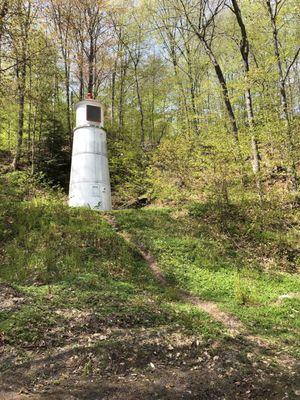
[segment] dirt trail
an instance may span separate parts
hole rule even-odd
[[[231,315],[224,312],[220,310],[218,306],[212,301],[201,300],[198,298],[183,290],[178,290],[177,293],[179,299],[185,302],[193,305],[204,311],[210,315],[216,320],[220,322],[225,326],[227,330],[230,335],[235,336],[243,332],[245,329],[242,323]],[[130,236],[122,231],[117,232],[130,244],[135,246],[144,259],[148,264],[149,267],[156,278],[161,284],[165,286],[169,286],[169,285],[165,277],[158,264],[155,260],[151,254],[146,251],[143,245],[136,245],[132,240]]]
[[[220,310],[216,303],[210,301],[202,300],[181,289],[177,290],[178,299],[191,304],[206,312],[216,320],[222,323],[226,328],[229,334],[235,337],[240,334],[245,332],[245,328],[241,322],[231,315]],[[156,279],[164,286],[169,286],[169,285],[164,275],[154,257],[145,249],[144,245],[138,244],[134,242],[130,234],[121,230],[120,229],[114,217],[110,215],[105,215],[106,220],[117,232],[123,239],[138,251],[147,263]]]
[[[265,349],[274,349],[274,344],[263,338],[249,333],[243,323],[235,317],[228,313],[221,310],[215,302],[211,301],[203,300],[181,289],[177,289],[177,295],[179,300],[191,304],[210,315],[214,319],[224,325],[229,335],[235,338],[241,335],[247,341]],[[108,223],[109,223],[124,240],[138,251],[147,263],[157,281],[164,286],[170,286],[157,262],[151,254],[146,250],[144,245],[138,244],[134,241],[129,233],[122,230],[121,229],[116,220],[112,215],[107,214],[103,216]],[[276,360],[282,365],[291,364],[297,364],[297,361],[290,356],[280,353],[276,353]]]
[[[270,343],[266,340],[248,333],[246,327],[235,317],[219,309],[215,302],[202,300],[186,291],[176,288],[168,282],[159,265],[143,245],[135,242],[133,236],[121,230],[113,216],[106,214],[105,218],[121,237],[144,259],[159,284],[174,294],[176,300],[192,305],[205,312],[222,324],[231,337],[215,336],[208,340],[196,334],[186,336],[179,325],[157,325],[153,326],[147,315],[137,323],[124,323],[123,316],[114,320],[110,314],[106,317],[95,314],[95,309],[88,304],[85,309],[70,308],[54,309],[62,318],[56,325],[46,330],[46,347],[38,345],[32,348],[13,346],[0,341],[0,366],[6,366],[0,373],[0,400],[116,400],[158,399],[171,400],[196,400],[200,399],[215,400],[226,399],[271,400],[296,399],[298,391],[296,362],[294,358],[281,353]],[[1,285],[2,298],[6,301],[2,306],[7,311],[14,311],[22,304],[30,303],[30,299],[22,296],[8,285]]]

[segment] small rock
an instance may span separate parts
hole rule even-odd
[[[153,371],[157,368],[155,366],[151,361],[149,364],[149,368]]]

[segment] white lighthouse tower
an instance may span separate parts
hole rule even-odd
[[[76,106],[76,126],[74,130],[69,193],[69,205],[76,207],[88,207],[95,210],[111,210],[111,196],[110,181],[108,165],[106,138],[106,131],[104,130],[103,109],[100,103],[94,100],[90,97],[86,100],[80,101]]]

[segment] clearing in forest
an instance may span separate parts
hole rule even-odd
[[[166,209],[150,209],[113,212],[120,230],[130,236],[131,244],[99,214],[88,210],[68,209],[59,198],[41,194],[31,200],[23,184],[8,184],[7,177],[1,181],[1,230],[0,311],[0,398],[7,399],[141,399],[296,399],[298,392],[295,359],[298,299],[279,296],[296,292],[297,284],[293,271],[264,272],[258,268],[251,270],[247,262],[252,246],[258,246],[254,239],[237,243],[239,252],[233,247],[228,233],[219,230],[207,213],[200,217],[193,210],[182,212]],[[215,319],[189,300],[198,298],[209,304],[216,304],[218,309],[240,321],[249,334],[263,338],[263,343],[248,338],[243,334],[233,335],[222,322]],[[138,248],[155,260],[166,282],[159,282]],[[191,292],[191,297],[184,298],[183,293]],[[263,240],[260,236],[259,244],[263,249]],[[258,259],[252,258],[252,262],[259,263]]]

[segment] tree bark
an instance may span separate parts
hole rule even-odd
[[[287,139],[287,143],[290,159],[291,157],[290,171],[292,186],[292,190],[298,190],[298,180],[296,164],[294,153],[295,149],[294,148],[293,136],[290,118],[288,108],[287,96],[286,87],[286,77],[283,72],[282,61],[279,46],[278,30],[276,21],[277,15],[276,11],[273,10],[270,0],[266,0],[266,3],[271,24],[272,28],[273,40],[274,52],[276,60],[278,75],[279,79],[278,82],[282,115],[284,119],[286,127]],[[277,6],[277,0],[276,1],[275,6]]]
[[[127,73],[127,69],[128,65],[127,61],[122,58],[120,64],[120,88],[119,92],[118,111],[118,134],[121,135],[124,127],[124,97],[125,81]]]
[[[111,88],[111,116],[112,124],[114,124],[115,120],[115,100],[116,78],[116,61],[115,63],[115,67],[113,73],[112,71]]]
[[[70,93],[70,49],[69,51],[70,43],[70,32],[71,22],[69,12],[70,14],[70,6],[66,10],[63,4],[57,3],[51,0],[52,13],[52,17],[57,31],[64,67],[64,79],[66,102],[66,112],[67,126],[69,137],[69,144],[71,144],[72,136],[71,106]]]
[[[255,133],[254,126],[254,115],[252,97],[251,90],[249,85],[247,81],[250,68],[249,63],[249,44],[247,32],[239,6],[237,0],[232,0],[233,10],[241,32],[240,52],[243,60],[244,69],[244,73],[246,81],[245,98],[245,103],[247,115],[248,124],[250,131],[251,140],[252,160],[252,170],[256,177],[256,183],[260,199],[262,202],[262,186],[260,174],[261,167],[260,164],[260,158],[258,143]]]
[[[36,132],[37,114],[37,110],[35,107],[33,123],[33,128],[31,144],[31,174],[32,176],[35,172],[35,144]]]
[[[145,136],[144,117],[144,112],[141,94],[139,81],[138,76],[138,63],[136,62],[134,62],[134,75],[135,79],[136,89],[138,104],[140,114],[140,118],[141,138],[141,146],[143,146],[145,141]]]
[[[17,144],[16,145],[15,154],[14,158],[12,162],[12,166],[13,170],[17,170],[19,168],[19,164],[21,156],[21,150],[23,141],[24,121],[24,114],[25,96],[26,74],[26,57],[24,52],[23,57],[21,61],[21,68],[19,65],[16,67],[17,71],[18,87],[18,98],[19,96],[18,103],[19,106],[18,117]]]
[[[79,58],[79,63],[78,67],[79,69],[79,101],[82,101],[84,97],[84,83],[83,64],[83,45],[84,44],[80,43]]]
[[[94,63],[95,59],[94,44],[94,39],[91,35],[90,39],[90,43],[88,59],[88,93],[90,93],[94,94]]]
[[[197,136],[200,132],[199,127],[199,122],[197,109],[196,104],[195,87],[195,83],[193,79],[192,63],[190,57],[190,52],[186,45],[187,58],[186,56],[187,61],[188,69],[189,87],[191,99],[192,117],[192,123],[194,131]]]
[[[176,57],[172,57],[172,62],[175,76],[176,80],[176,84],[178,87],[181,94],[181,96],[179,99],[179,106],[182,102],[185,113],[185,117],[186,119],[187,128],[190,129],[190,121],[189,117],[188,106],[186,96],[184,90],[183,84],[178,73],[178,67]]]
[[[65,61],[65,87],[66,97],[67,117],[67,127],[69,135],[69,142],[71,145],[72,135],[72,129],[71,114],[71,110],[70,91],[70,73],[69,68],[67,64],[67,61]]]
[[[228,90],[227,83],[220,65],[217,60],[211,48],[203,36],[198,33],[197,35],[200,40],[203,44],[206,52],[215,70],[220,86],[221,86],[223,98],[226,108],[230,121],[234,138],[237,144],[239,142],[238,133],[238,128],[235,116],[231,102],[229,96]]]

